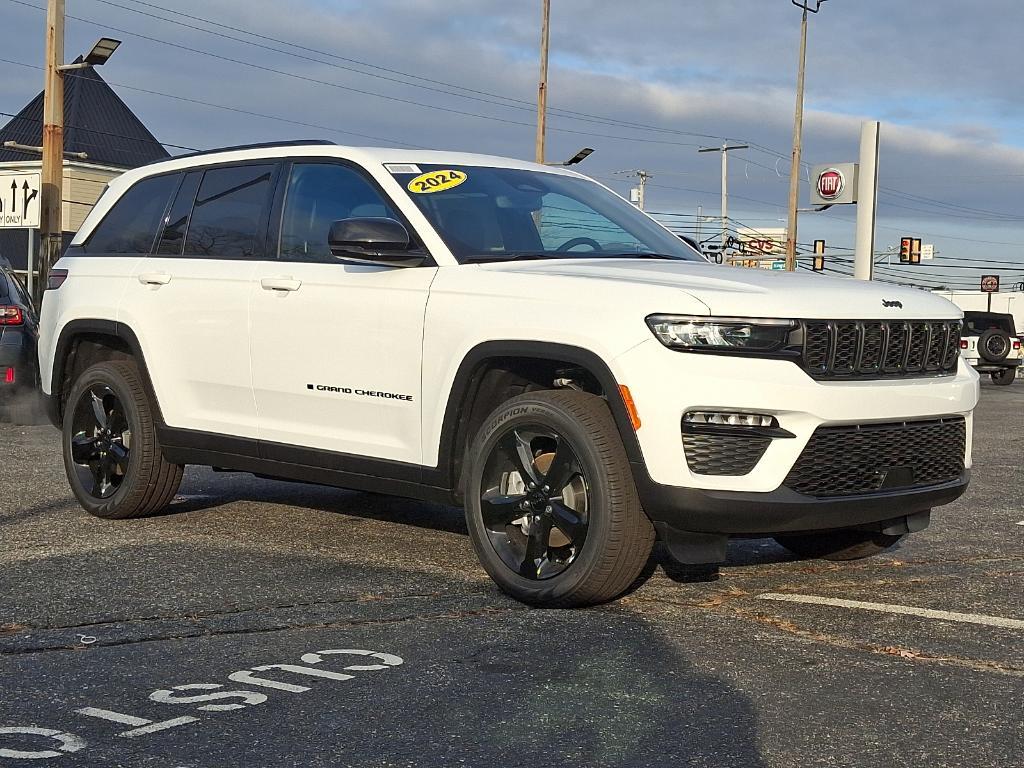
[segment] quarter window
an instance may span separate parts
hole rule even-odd
[[[287,189],[281,233],[281,258],[289,260],[306,260],[321,261],[331,258],[328,237],[331,225],[335,221],[348,218],[365,217],[399,218],[393,208],[384,198],[359,172],[343,165],[322,163],[298,163],[293,166]]]
[[[86,253],[101,254],[148,254],[152,248],[159,224],[169,199],[176,187],[180,176],[175,174],[151,177],[139,181],[120,197],[90,236],[83,249]]]
[[[248,165],[212,169],[205,172],[188,223],[184,251],[185,256],[220,258],[255,258],[261,251],[261,224],[267,207],[274,165]]]

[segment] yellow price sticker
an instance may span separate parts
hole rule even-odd
[[[463,183],[468,178],[466,174],[455,170],[440,170],[421,174],[410,181],[407,186],[408,191],[418,194],[426,194],[438,192],[453,188]]]

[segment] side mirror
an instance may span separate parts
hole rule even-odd
[[[410,267],[421,266],[426,260],[426,254],[409,251],[410,239],[408,232],[401,222],[388,218],[368,218],[351,218],[335,221],[331,226],[328,238],[329,246],[333,255],[342,259],[383,266]]]

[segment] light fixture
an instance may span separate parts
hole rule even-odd
[[[98,40],[89,52],[84,58],[84,63],[93,66],[103,65],[113,54],[120,45],[122,41],[116,39],[103,37]]]

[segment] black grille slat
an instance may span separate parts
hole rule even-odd
[[[865,322],[863,326],[863,338],[862,351],[858,370],[864,373],[874,373],[878,371],[884,354],[883,343],[883,324],[879,322]]]
[[[906,367],[908,373],[916,373],[921,372],[924,368],[924,359],[927,346],[928,328],[928,323],[911,323],[910,329],[909,348]]]
[[[685,456],[690,470],[696,474],[721,476],[730,475],[748,475],[760,460],[771,443],[771,437],[687,434],[682,435]]]
[[[949,374],[955,372],[958,359],[960,330],[959,321],[898,321],[868,320],[815,321],[802,321],[801,328],[803,333],[802,364],[811,376],[818,379],[881,378]]]
[[[818,427],[784,482],[785,486],[799,493],[819,497],[855,495],[902,488],[935,485],[955,480],[963,474],[966,445],[966,425],[962,416],[935,420],[858,426]]]

